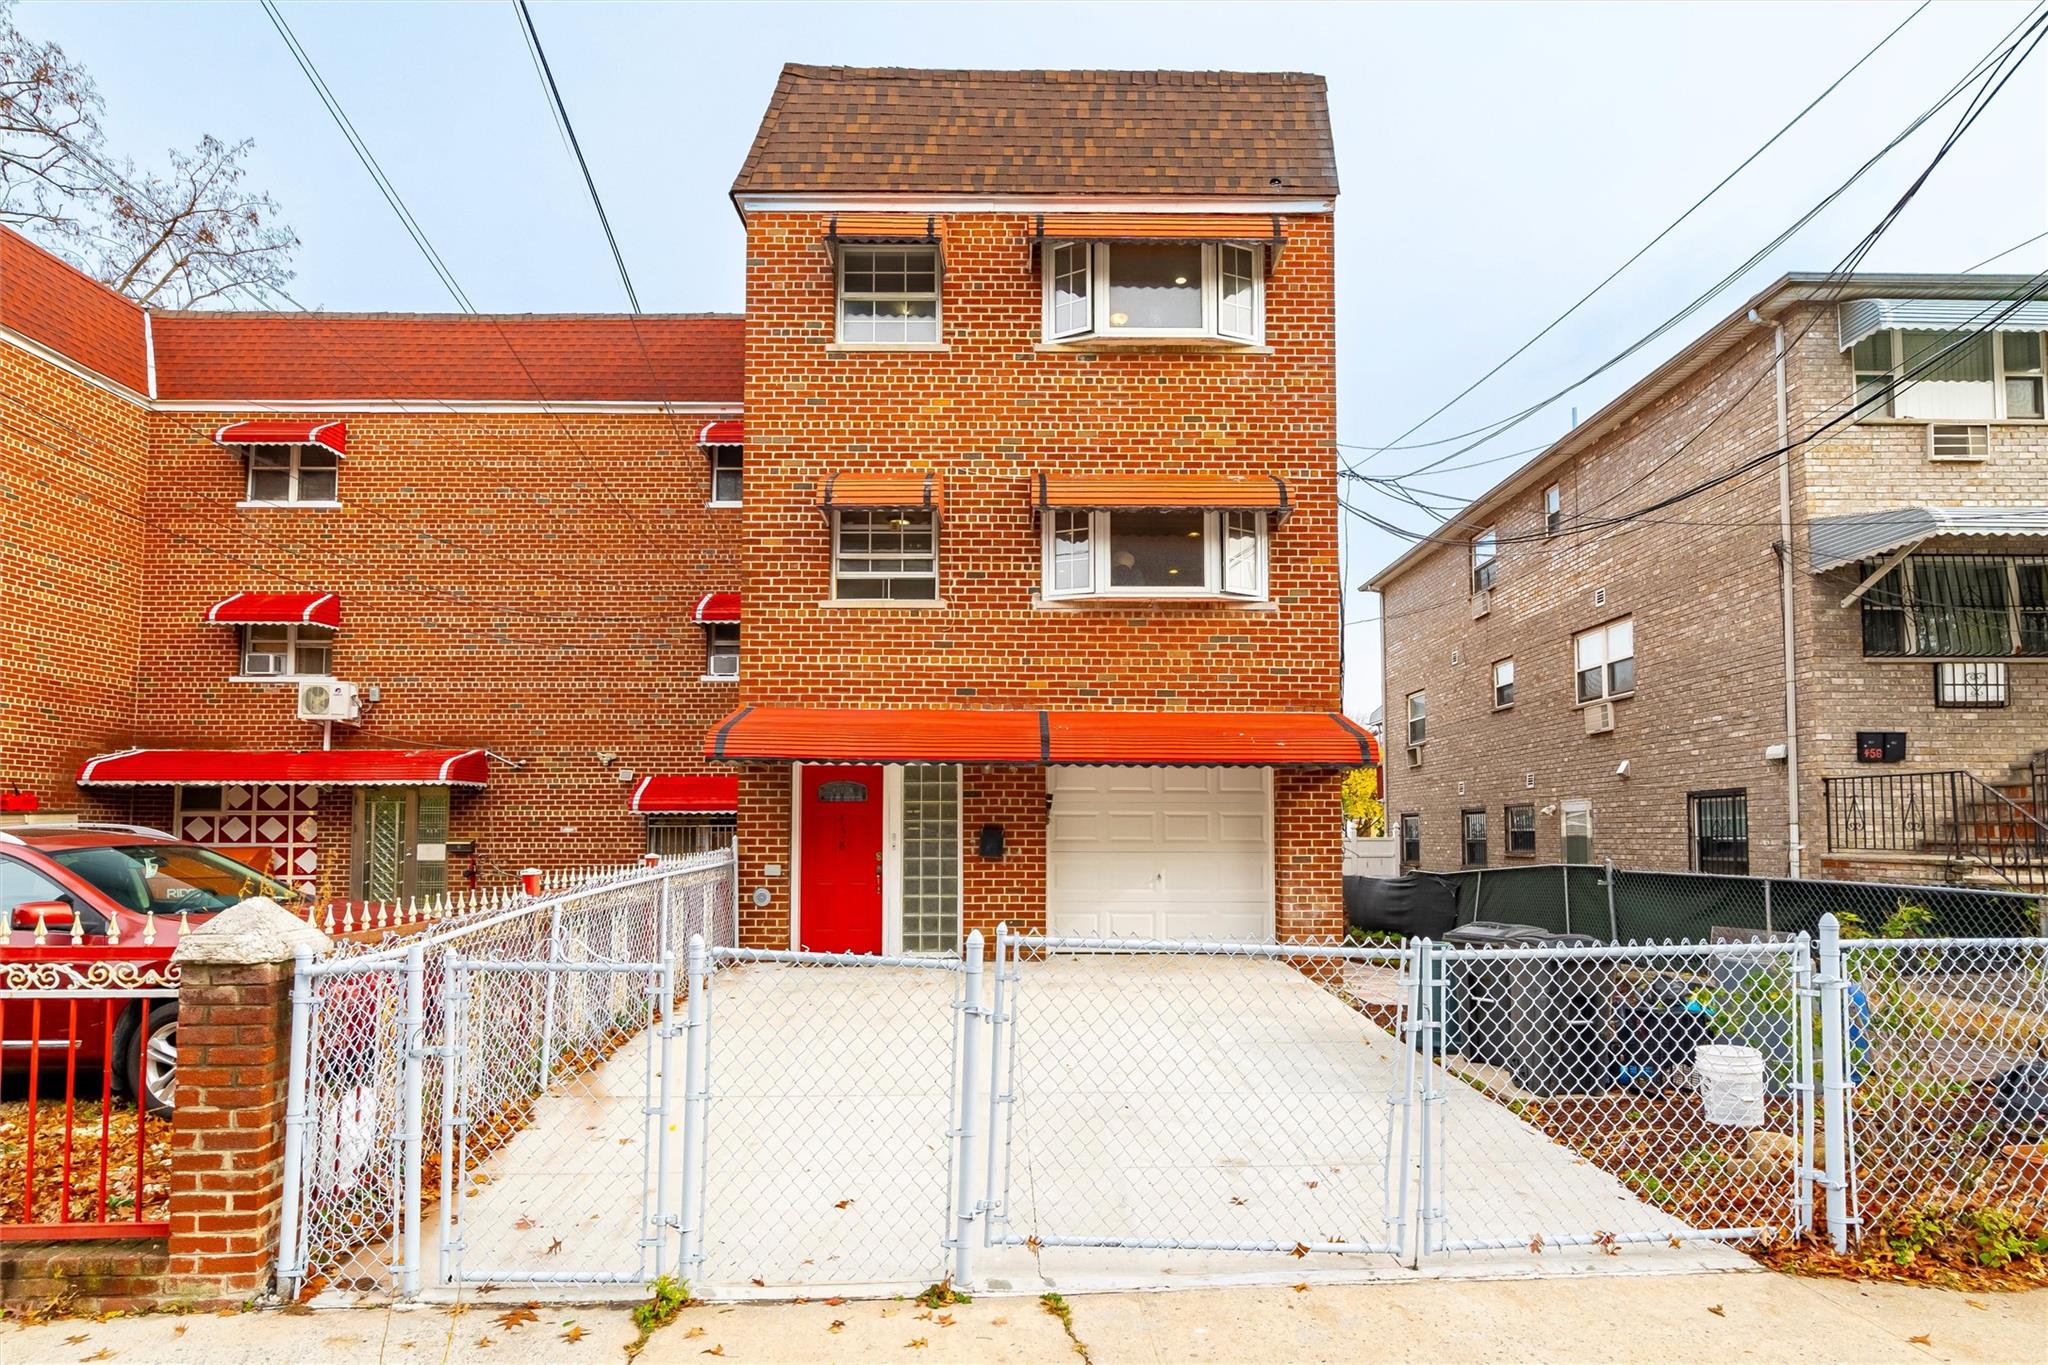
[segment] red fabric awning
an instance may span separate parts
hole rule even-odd
[[[726,445],[739,446],[744,444],[744,425],[741,419],[719,419],[708,423],[699,431],[698,440],[699,446],[719,446]]]
[[[210,606],[205,618],[208,623],[238,625],[315,624],[337,629],[341,623],[341,602],[335,593],[237,593]]]
[[[346,456],[347,433],[346,424],[340,421],[257,420],[230,424],[214,432],[214,441],[224,446],[271,444],[320,446],[340,456]]]
[[[653,775],[641,779],[634,789],[630,804],[632,812],[644,814],[675,814],[694,813],[715,814],[736,813],[738,780],[732,775]]]
[[[256,784],[303,785],[441,785],[480,787],[487,784],[489,763],[485,750],[361,750],[269,751],[137,749],[94,757],[83,764],[76,780],[79,786],[206,786]]]
[[[1250,510],[1275,513],[1284,519],[1291,507],[1287,486],[1277,475],[1259,475],[1248,477],[1202,474],[1053,474],[1041,472],[1034,478],[1034,501],[1040,509]]]
[[[736,623],[740,621],[741,603],[741,594],[737,592],[715,592],[706,594],[698,600],[694,614],[695,620],[700,623]]]
[[[1046,765],[1353,767],[1378,764],[1381,752],[1375,737],[1340,714],[1321,712],[1229,712],[985,711],[925,709],[869,710],[748,707],[729,715],[707,740],[707,757],[726,761],[897,762]]]

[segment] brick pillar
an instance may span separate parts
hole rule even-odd
[[[1274,822],[1277,937],[1283,941],[1311,941],[1341,938],[1344,934],[1343,871],[1342,769],[1274,769]]]
[[[240,1303],[269,1291],[274,1276],[281,1199],[294,954],[302,942],[324,953],[327,937],[268,899],[253,899],[231,908],[181,939],[171,959],[180,968],[177,1099],[171,1153],[167,1296],[203,1306]]]

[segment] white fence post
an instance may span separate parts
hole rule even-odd
[[[1415,1096],[1417,1092],[1417,1030],[1423,1017],[1424,940],[1416,939],[1408,943],[1402,953],[1402,1012],[1405,1017],[1395,1036],[1404,1053],[1396,1094],[1390,1096],[1389,1119],[1399,1124],[1398,1144],[1389,1140],[1390,1154],[1396,1152],[1383,1179],[1382,1201],[1396,1248],[1408,1248],[1412,1151],[1411,1140]],[[1410,1252],[1411,1269],[1419,1261],[1419,1241]]]
[[[997,1129],[997,1109],[1004,1101],[1003,1086],[1007,998],[1006,959],[1009,948],[1008,923],[1002,922],[996,928],[990,1053],[988,1150],[985,1169],[983,1209],[987,1216],[983,1224],[983,1246],[992,1246],[997,1204],[997,1162],[994,1148]]]
[[[960,1037],[958,1128],[957,1141],[953,1283],[962,1288],[972,1286],[972,1234],[977,1214],[973,1164],[978,1135],[976,1096],[980,1050],[980,1022],[987,1011],[981,1002],[983,938],[977,929],[968,935],[964,949],[962,999],[963,1016]]]
[[[1815,1001],[1813,947],[1810,936],[1802,930],[1796,937],[1796,952],[1793,962],[1793,1027],[1795,1032],[1793,1052],[1794,1078],[1791,1086],[1799,1104],[1800,1144],[1796,1210],[1798,1231],[1802,1235],[1811,1235],[1814,1224],[1814,1183],[1819,1173],[1815,1166],[1816,1143],[1814,1025]]]
[[[1839,920],[1831,913],[1823,916],[1820,923],[1818,992],[1821,1014],[1821,1063],[1825,1172],[1821,1179],[1825,1188],[1826,1216],[1833,1247],[1838,1253],[1848,1251],[1849,1237],[1847,1198],[1846,1111],[1848,1088],[1845,1080],[1847,1044],[1844,1009],[1844,982]]]
[[[298,1243],[304,1196],[303,1177],[307,1076],[311,1011],[315,996],[309,972],[312,964],[312,949],[303,943],[296,948],[290,1032],[282,1181],[284,1198],[280,1214],[278,1279],[281,1293],[288,1303],[295,1298],[302,1274]]]
[[[557,984],[559,973],[551,971],[545,974],[543,1023],[541,1043],[539,1091],[546,1092],[551,1080],[557,1017]],[[561,907],[558,903],[551,911],[547,960],[551,966],[561,962]]]
[[[420,1292],[420,1233],[422,1162],[422,1060],[425,1053],[424,976],[423,951],[418,945],[407,949],[404,972],[405,1010],[402,1027],[405,1044],[402,1085],[402,1134],[403,1198],[401,1218],[400,1294],[409,1297]]]
[[[707,1097],[705,1093],[704,1061],[707,1044],[708,994],[705,936],[692,934],[687,945],[687,998],[684,1046],[685,1067],[683,1148],[678,1275],[686,1280],[703,1256],[701,1199],[706,1138]]]
[[[660,964],[658,1009],[662,1013],[658,1036],[659,1093],[657,1115],[655,1201],[649,1222],[649,1234],[654,1246],[654,1275],[658,1280],[665,1272],[666,1230],[669,1222],[670,1118],[672,1110],[673,1043],[676,1031],[675,1010],[675,963],[665,954]]]
[[[443,952],[442,1157],[439,1173],[439,1283],[452,1285],[458,1262],[456,1258],[454,1200],[462,1185],[456,1168],[461,1160],[462,1127],[466,1120],[458,1092],[460,1085],[460,1058],[466,1027],[458,962],[454,952]]]
[[[1421,1257],[1432,1250],[1441,1233],[1439,1150],[1436,1129],[1442,1120],[1441,1105],[1442,1095],[1438,1087],[1442,1021],[1439,1010],[1447,1004],[1447,972],[1441,945],[1423,938],[1414,945],[1419,978],[1413,1043],[1421,1050],[1418,1062],[1420,1113],[1418,1139],[1421,1151],[1417,1228],[1413,1266],[1418,1268]]]

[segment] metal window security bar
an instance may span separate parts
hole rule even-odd
[[[1017,935],[998,929],[985,1194],[989,1246],[1026,1248],[1048,1267],[1060,1248],[1103,1248],[1137,1252],[1400,1255],[1406,1223],[1409,1111],[1415,1055],[1349,1003],[1359,992],[1399,1004],[1413,957],[1406,947],[1103,940]]]

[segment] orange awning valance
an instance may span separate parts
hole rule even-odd
[[[725,761],[881,763],[944,762],[989,765],[1257,766],[1348,767],[1379,763],[1380,749],[1373,736],[1338,713],[1321,712],[1181,712],[1033,711],[918,709],[873,710],[746,707],[719,723],[707,742],[706,756]]]
[[[1244,510],[1268,512],[1284,517],[1292,510],[1285,481],[1271,474],[1246,477],[1201,474],[1069,475],[1040,472],[1034,479],[1034,505],[1041,509],[1097,510]]]
[[[904,473],[842,473],[826,476],[819,501],[820,508],[827,511],[836,508],[895,508],[910,507],[938,510],[942,505],[942,478],[936,471]]]
[[[1039,215],[1036,221],[1035,240],[1073,240],[1145,242],[1235,241],[1270,245],[1276,257],[1285,240],[1281,217],[1276,214],[1190,214],[1150,213],[1132,214],[1082,213]]]
[[[840,240],[915,242],[933,242],[937,240],[935,215],[913,213],[849,213],[833,215],[828,228],[829,237]]]

